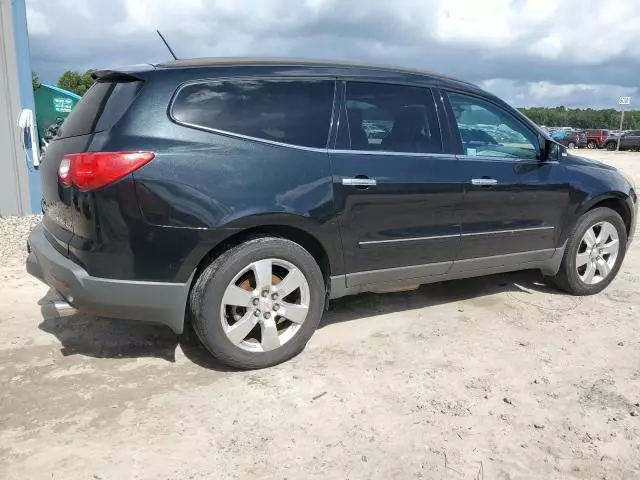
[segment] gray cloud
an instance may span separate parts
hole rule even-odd
[[[297,56],[353,60],[424,68],[451,75],[483,85],[514,104],[525,105],[609,106],[614,104],[618,94],[635,94],[640,63],[640,29],[630,28],[640,20],[634,0],[611,0],[607,2],[572,0],[373,0],[359,2],[348,0],[167,0],[27,0],[30,31],[32,66],[46,82],[53,82],[65,70],[163,61],[169,56],[153,30],[160,28],[180,56]]]

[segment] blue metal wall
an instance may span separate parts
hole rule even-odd
[[[17,60],[21,107],[32,109],[35,113],[35,106],[32,87],[29,44],[25,0],[11,0],[12,8],[13,29]],[[41,212],[41,185],[38,171],[34,169],[32,161],[33,157],[33,152],[28,152],[29,188],[31,208],[32,212],[37,213]]]

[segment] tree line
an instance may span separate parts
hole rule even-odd
[[[519,108],[520,111],[537,124],[552,127],[562,127],[567,126],[584,129],[589,128],[614,129],[619,129],[621,113],[614,109],[568,109],[563,106],[558,107],[547,107]],[[633,130],[640,129],[640,111],[635,110],[625,112],[623,130]]]
[[[93,70],[87,70],[84,74],[74,71],[65,71],[60,77],[57,82],[58,87],[71,91],[81,96],[93,85],[94,81],[92,77]]]
[[[519,110],[537,124],[552,127],[562,127],[569,126],[577,128],[591,128],[618,129],[620,125],[620,112],[614,109],[593,109],[589,108],[583,109],[569,109],[562,106],[558,107],[543,107],[519,108]],[[69,71],[64,72],[57,81],[57,86],[82,96],[94,82],[92,75],[93,70],[88,70],[84,73]],[[640,110],[625,112],[623,129],[640,130]],[[32,75],[34,89],[38,87],[40,83],[38,76],[34,71]]]

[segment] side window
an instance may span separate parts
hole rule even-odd
[[[442,153],[442,142],[432,95],[430,90],[426,88],[396,85],[355,82],[347,82],[346,107],[351,150],[371,150],[414,153]]]
[[[334,91],[334,81],[326,80],[261,80],[226,80],[205,82],[187,85],[179,91],[171,107],[172,116],[177,122],[273,141],[314,148],[326,148],[332,111]]]
[[[536,159],[539,151],[537,138],[535,134],[511,115],[497,106],[477,98],[455,93],[449,93],[448,97],[456,119],[465,156],[474,156]],[[556,140],[563,132],[551,134]]]

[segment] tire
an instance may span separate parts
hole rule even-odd
[[[597,145],[595,141],[589,141],[587,144],[587,148],[590,149],[596,149],[597,147]]]
[[[616,276],[624,259],[627,243],[627,234],[625,224],[618,213],[608,208],[600,207],[585,213],[578,222],[568,239],[560,268],[555,276],[547,278],[550,283],[560,289],[577,296],[592,295],[598,293],[607,287]],[[589,257],[589,251],[584,242],[584,237],[588,230],[605,222],[613,227],[618,240],[618,249],[615,259],[608,258],[614,262],[612,266],[607,266],[610,270],[607,275],[595,284],[586,283],[581,277],[578,267],[578,254],[582,251],[581,255],[583,259]],[[602,274],[597,270],[596,280]],[[610,238],[614,238],[613,232]],[[585,265],[585,269],[589,267]]]
[[[574,149],[576,148],[576,144],[573,142],[569,142],[567,146],[570,149]]]
[[[264,368],[284,362],[301,352],[319,324],[323,313],[326,297],[326,288],[322,272],[313,257],[298,244],[286,239],[274,237],[262,237],[250,240],[228,250],[214,260],[202,271],[192,290],[189,303],[193,327],[201,342],[214,357],[227,366],[243,370]],[[299,288],[276,300],[271,296],[288,290],[278,292],[276,286],[284,284],[279,282],[293,271],[297,280],[302,275]],[[234,343],[227,333],[242,322],[248,326],[255,321],[254,328],[245,336],[236,329],[237,337],[242,339]],[[295,322],[273,312],[303,311],[307,306],[306,317]],[[263,335],[268,327],[270,333],[275,329],[277,341],[273,343],[273,333],[270,346],[267,337]],[[259,282],[256,265],[261,265],[262,272],[272,272],[261,276],[268,282]],[[240,293],[239,298],[231,295],[225,297],[228,288]],[[247,307],[236,306],[223,298],[245,303]]]
[[[607,142],[606,147],[607,150],[610,151],[615,151],[617,146],[616,142]]]

